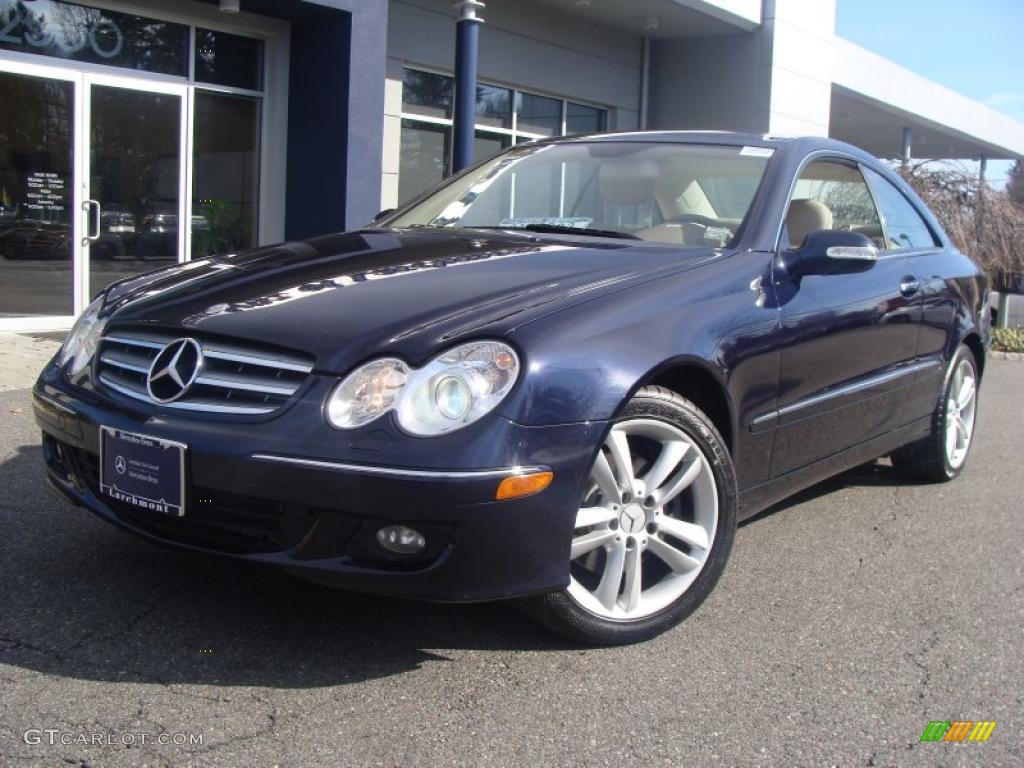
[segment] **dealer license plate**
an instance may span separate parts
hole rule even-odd
[[[180,443],[103,426],[100,433],[100,490],[104,495],[144,510],[179,517],[185,515],[185,472],[184,467],[186,446]]]

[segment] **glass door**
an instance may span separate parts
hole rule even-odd
[[[86,75],[85,123],[88,146],[86,154],[86,230],[82,240],[87,265],[88,289],[91,296],[117,280],[184,260],[190,209],[185,158],[187,154],[187,86],[91,75]]]
[[[82,218],[75,213],[81,210],[76,167],[76,141],[80,140],[77,119],[81,76],[57,68],[19,65],[16,69],[5,65],[0,71],[0,251],[0,328],[17,329],[25,325],[64,327],[80,308],[76,302],[80,287],[76,281]]]

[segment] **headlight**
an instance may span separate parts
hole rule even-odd
[[[106,319],[100,320],[98,316],[103,305],[102,295],[91,303],[76,321],[61,347],[59,361],[61,367],[72,361],[67,373],[71,376],[79,375],[89,363],[96,351],[106,323]]]
[[[345,429],[359,427],[379,417],[391,409],[407,380],[408,368],[401,360],[389,358],[369,362],[351,374],[336,387],[328,401],[326,412],[328,420],[335,426]]]
[[[503,343],[492,340],[463,344],[435,358],[419,369],[409,369],[402,361],[391,358],[371,361],[353,372],[331,393],[325,413],[331,425],[344,429],[362,426],[394,409],[401,429],[416,436],[433,436],[447,433],[471,424],[495,408],[510,391],[519,374],[519,361],[514,349]]]

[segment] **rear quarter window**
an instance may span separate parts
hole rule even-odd
[[[935,247],[939,245],[930,228],[914,206],[895,185],[878,173],[869,168],[864,168],[864,172],[875,196],[890,250],[904,250]]]

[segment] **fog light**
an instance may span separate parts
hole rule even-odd
[[[424,536],[414,529],[401,525],[390,525],[379,529],[376,534],[377,541],[385,549],[393,553],[409,555],[422,553],[426,546],[426,541]]]

